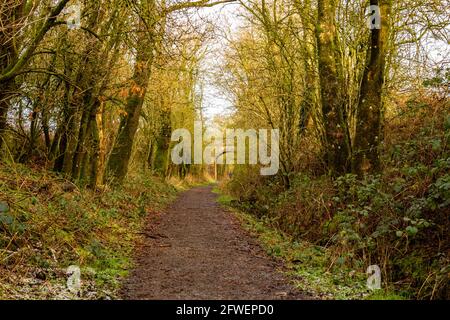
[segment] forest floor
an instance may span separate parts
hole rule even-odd
[[[241,223],[233,214],[222,207],[217,201],[217,195],[213,193],[213,188],[209,186],[195,188],[183,193],[164,213],[150,217],[144,233],[146,239],[140,243],[136,253],[135,268],[123,283],[122,294],[123,299],[239,299],[304,299],[308,298],[293,286],[287,277],[282,273],[283,267],[280,262],[267,255],[254,238],[241,228]]]

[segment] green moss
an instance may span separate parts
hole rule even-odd
[[[403,296],[381,290],[382,291],[377,291],[373,293],[366,297],[367,300],[403,300],[407,299]]]

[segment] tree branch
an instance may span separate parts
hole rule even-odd
[[[51,11],[48,17],[32,41],[30,45],[18,59],[6,69],[4,73],[0,75],[0,83],[8,81],[13,79],[27,63],[32,56],[39,44],[43,39],[48,31],[53,27],[56,21],[56,17],[60,14],[65,7],[69,0],[61,0]]]
[[[167,14],[169,14],[176,11],[193,8],[211,7],[222,4],[233,3],[237,2],[237,0],[221,0],[210,2],[210,0],[199,0],[197,1],[190,1],[173,5],[166,8],[163,12]]]

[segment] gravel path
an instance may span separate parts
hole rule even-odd
[[[124,282],[121,295],[125,299],[169,299],[174,300],[183,299],[198,300],[207,299],[219,300],[296,299],[305,298],[290,285],[288,280],[278,271],[280,265],[265,254],[253,238],[241,229],[237,220],[217,203],[216,196],[212,191],[212,187],[199,187],[183,193],[176,202],[157,218],[152,218],[145,232],[146,239],[138,250],[136,261],[136,268]]]

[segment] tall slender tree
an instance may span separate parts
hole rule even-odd
[[[345,102],[342,84],[342,76],[343,74],[342,65],[339,54],[337,29],[336,24],[336,12],[338,0],[318,0],[318,21],[316,30],[316,34],[318,49],[318,59],[320,83],[320,90],[323,118],[323,123],[325,132],[324,137],[324,144],[325,160],[333,175],[339,175],[347,172],[350,166],[350,139],[347,126],[347,117],[345,111]]]
[[[137,54],[133,74],[127,96],[125,110],[121,117],[118,135],[108,163],[108,168],[109,176],[114,179],[116,183],[122,183],[128,171],[128,167],[132,152],[134,138],[137,130],[150,78],[152,65],[154,57],[156,51],[158,26],[156,25],[160,22],[155,1],[148,1],[146,5],[139,8],[139,17],[136,46]],[[159,29],[160,32],[164,29]]]
[[[380,144],[382,140],[381,127],[382,127],[383,89],[385,77],[386,61],[389,48],[389,35],[391,27],[391,19],[390,15],[392,7],[392,0],[370,0],[370,5],[374,8],[379,8],[380,17],[373,17],[377,19],[381,17],[381,25],[376,25],[371,21],[371,26],[369,46],[367,50],[367,60],[359,95],[359,101],[357,112],[356,132],[354,146],[354,153],[353,170],[359,175],[376,172],[380,170]],[[377,16],[379,12],[371,12]]]

